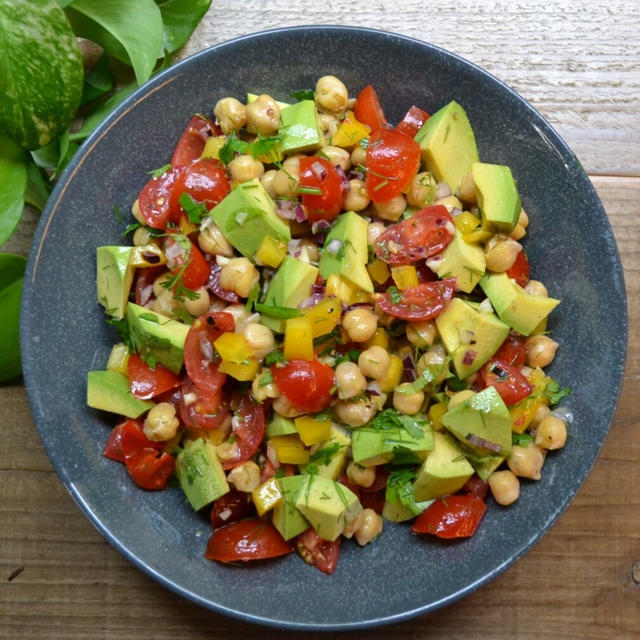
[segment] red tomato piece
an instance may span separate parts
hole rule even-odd
[[[462,490],[463,492],[471,494],[484,501],[488,493],[489,487],[488,483],[484,481],[475,473],[465,484]]]
[[[132,478],[139,487],[148,490],[162,490],[168,487],[169,481],[175,469],[175,458],[166,452],[162,453],[158,453],[156,449],[145,447],[125,457],[125,462],[127,470]]]
[[[182,283],[187,289],[196,290],[206,284],[209,278],[210,266],[201,251],[190,239],[185,236],[178,237],[174,234],[169,234],[164,241],[165,253],[167,260],[167,265],[173,274],[181,274]]]
[[[501,346],[495,354],[492,359],[499,361],[518,367],[525,365],[526,361],[526,338],[518,333],[511,331]]]
[[[273,365],[270,370],[276,385],[282,394],[296,407],[307,412],[319,412],[327,408],[333,398],[330,392],[334,384],[334,373],[332,368],[316,360],[311,361],[301,360],[290,360],[284,367]]]
[[[153,284],[156,278],[163,274],[167,269],[163,266],[156,266],[137,269],[135,284],[135,303],[144,306],[154,297],[153,290]]]
[[[371,486],[367,487],[362,486],[360,488],[363,493],[373,493],[377,492],[386,488],[387,480],[390,473],[384,469],[380,467],[376,467],[375,470],[376,472],[375,479]]]
[[[368,125],[371,129],[374,132],[387,126],[387,122],[376,91],[372,85],[368,85],[357,95],[354,111],[355,118],[360,122]]]
[[[369,508],[373,510],[378,514],[381,515],[385,504],[385,489],[373,492],[367,492],[363,491],[360,501],[364,509]]]
[[[434,282],[422,283],[415,287],[408,288],[395,294],[399,296],[398,301],[394,301],[389,293],[377,293],[373,296],[376,304],[385,312],[392,316],[413,322],[428,320],[436,317],[444,310],[452,298],[455,291],[455,278],[449,278]]]
[[[151,178],[142,189],[139,195],[138,202],[141,215],[147,225],[153,228],[166,230],[169,224],[178,224],[180,219],[180,211],[171,208],[171,197],[178,179],[182,176],[184,168],[176,168],[167,171],[159,177]]]
[[[181,422],[186,426],[191,428],[208,429],[220,428],[230,416],[229,402],[222,397],[222,388],[213,394],[202,390],[187,378],[183,384],[178,408]],[[226,374],[218,373],[222,377],[226,377]],[[195,402],[192,395],[196,396]]]
[[[142,433],[141,425],[135,420],[129,419],[116,425],[111,431],[104,448],[103,455],[108,458],[119,462],[124,463],[125,461],[122,445],[123,434],[128,429],[134,428]],[[132,426],[128,424],[132,422]]]
[[[507,406],[513,406],[533,392],[533,387],[516,366],[492,358],[481,370],[481,378],[485,388],[491,386],[495,387],[498,392]]]
[[[455,235],[455,225],[451,216],[446,208],[442,205],[433,205],[417,212],[410,218],[389,226],[374,242],[374,249],[378,258],[389,264],[408,264],[423,260],[443,250],[451,241]]]
[[[147,448],[151,448],[158,452],[162,450],[165,443],[163,442],[152,441],[146,437],[140,422],[136,420],[128,419],[124,424],[122,428],[120,443],[122,454],[125,459],[130,455],[141,449]]]
[[[291,545],[285,541],[273,525],[260,519],[254,518],[233,523],[216,529],[209,540],[205,554],[206,558],[221,562],[245,562],[276,557],[288,554],[292,551]]]
[[[184,211],[179,201],[182,194],[187,193],[197,202],[204,203],[208,211],[216,205],[230,192],[230,185],[226,171],[216,159],[202,159],[194,162],[182,172],[175,182],[170,199],[170,209],[173,215],[179,220]]]
[[[327,574],[332,574],[335,570],[339,558],[340,548],[340,536],[335,541],[331,541],[320,538],[313,528],[310,528],[297,537],[295,542],[297,551],[304,561]]]
[[[172,167],[186,166],[199,159],[205,146],[207,139],[213,135],[218,133],[218,128],[205,116],[201,114],[197,114],[192,117],[183,133],[182,133],[172,156],[171,163]]]
[[[155,369],[151,368],[148,364],[144,362],[139,354],[130,354],[127,365],[127,372],[130,383],[132,393],[135,397],[146,400],[179,386],[181,383],[181,378],[160,364],[156,365]]]
[[[308,220],[312,223],[319,220],[332,220],[337,216],[341,209],[343,194],[342,180],[334,166],[325,158],[315,156],[300,158],[300,189],[312,189],[321,192],[317,194],[301,192],[301,203],[306,207]]]
[[[369,195],[374,203],[385,202],[400,194],[419,169],[421,153],[418,143],[411,138],[394,130],[381,129],[370,134],[366,152],[366,182]]]
[[[412,533],[429,533],[442,538],[452,538],[469,537],[474,534],[486,511],[486,505],[481,499],[470,493],[462,495],[450,495],[436,500],[413,522]]]
[[[232,488],[229,492],[218,499],[212,505],[210,517],[213,530],[256,515],[250,498],[250,494]]]
[[[242,398],[235,412],[235,419],[233,423],[233,433],[236,438],[237,452],[236,456],[224,462],[223,467],[226,471],[251,458],[258,450],[264,437],[265,429],[265,411],[263,405],[254,402],[250,393],[246,393]]]
[[[408,136],[413,138],[418,132],[429,118],[431,116],[426,112],[413,104],[405,115],[400,123],[396,126],[396,130]]]
[[[511,268],[506,271],[508,276],[516,280],[517,284],[523,287],[527,284],[530,278],[530,265],[527,256],[523,250],[518,252],[516,259]]]

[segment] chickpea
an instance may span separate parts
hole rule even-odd
[[[390,356],[386,349],[378,345],[374,345],[361,353],[358,359],[358,364],[363,374],[376,380],[383,380],[387,374],[390,362]]]
[[[325,156],[333,166],[340,166],[343,171],[348,171],[351,165],[350,154],[348,151],[340,147],[328,145],[321,148],[320,154]]]
[[[524,290],[531,295],[534,295],[542,297],[548,297],[548,291],[546,287],[542,282],[535,280],[529,280],[525,286]]]
[[[336,76],[328,75],[318,79],[315,89],[315,101],[318,108],[324,111],[335,114],[343,112],[347,106],[348,96],[348,92],[346,86]]]
[[[349,481],[357,485],[367,488],[372,486],[376,478],[376,469],[374,466],[370,467],[364,467],[353,461],[352,461],[347,465],[346,474]]]
[[[517,223],[519,225],[526,229],[528,227],[529,223],[529,219],[528,215],[525,210],[522,208],[521,209]]]
[[[423,349],[432,346],[437,335],[437,329],[435,323],[430,320],[427,321],[407,323],[405,330],[406,337],[409,343],[418,348]]]
[[[301,258],[306,255],[310,263],[311,262],[318,262],[320,257],[319,248],[317,244],[308,238],[302,238],[299,245],[297,250],[301,252]]]
[[[408,191],[406,197],[408,204],[415,206],[424,207],[430,204],[434,198],[437,182],[430,172],[424,171],[416,174],[412,180]]]
[[[501,273],[506,271],[512,267],[517,257],[518,253],[522,250],[522,246],[516,241],[511,238],[507,238],[503,236],[494,236],[485,247],[485,254],[486,266],[489,270],[497,273]]]
[[[357,427],[362,426],[370,421],[374,416],[376,412],[376,408],[372,403],[362,400],[357,402],[349,401],[340,401],[335,404],[334,411],[336,418],[341,422],[351,427]],[[274,406],[275,409],[275,401]]]
[[[365,391],[366,386],[366,380],[359,368],[358,365],[352,362],[341,362],[335,369],[335,380],[339,390],[339,397],[344,400],[354,397]]]
[[[221,231],[213,221],[213,218],[209,217],[202,223],[198,237],[198,244],[202,251],[210,255],[220,255],[228,257],[233,256],[233,247],[225,238]]]
[[[264,164],[249,154],[244,154],[236,157],[229,162],[228,166],[232,180],[236,183],[243,183],[260,177],[264,172]]]
[[[545,458],[545,454],[543,450],[535,444],[530,444],[525,447],[518,445],[513,445],[511,453],[507,459],[507,464],[511,470],[516,476],[539,480],[541,476],[541,471]]]
[[[220,285],[225,289],[233,291],[243,298],[248,297],[252,290],[259,280],[259,274],[255,266],[246,258],[233,258],[226,264],[222,268],[220,272]]]
[[[358,179],[351,179],[349,182],[349,189],[344,193],[343,209],[350,211],[358,212],[367,208],[370,203],[370,199],[365,181]]]
[[[245,125],[247,121],[247,113],[246,106],[233,97],[226,97],[217,102],[214,109],[214,114],[219,123],[223,133],[227,135]]]
[[[251,314],[246,308],[245,304],[237,303],[239,304],[232,304],[226,306],[221,310],[233,316],[235,323],[235,327],[236,331],[240,331],[242,327]]]
[[[518,477],[510,470],[495,471],[488,479],[488,484],[494,498],[498,504],[505,506],[510,505],[518,499],[520,492],[520,483]]]
[[[475,395],[474,391],[468,389],[457,392],[449,399],[448,410],[450,410],[459,405],[467,401]]]
[[[441,367],[442,371],[434,383],[441,384],[444,380],[448,372],[447,361],[447,355],[444,348],[441,344],[437,344],[426,350],[416,363],[417,374],[420,375],[428,368],[434,368]]]
[[[136,220],[138,222],[141,224],[145,225],[146,223],[143,217],[142,216],[139,206],[139,201],[137,198],[133,203],[131,210],[131,212],[133,216]]]
[[[261,384],[262,376],[270,370],[265,368],[252,380],[252,394],[256,401],[262,403],[268,398],[275,398],[279,397],[280,393],[275,383]]]
[[[553,360],[560,344],[546,335],[535,335],[527,338],[525,345],[527,360],[527,364],[531,367],[544,367],[550,364]]]
[[[476,204],[477,200],[476,190],[475,183],[472,172],[469,172],[462,180],[460,184],[459,191],[459,195],[462,200],[470,204]]]
[[[167,316],[171,316],[178,305],[171,291],[167,289],[162,289],[151,304],[151,309],[156,312]]]
[[[329,139],[335,134],[339,127],[339,120],[334,116],[330,114],[326,113],[319,113],[318,116],[318,121],[326,137]]]
[[[406,208],[406,201],[403,195],[400,194],[384,202],[374,203],[374,210],[378,217],[386,220],[395,221],[401,217]]]
[[[265,136],[270,136],[276,133],[279,127],[280,115],[280,109],[276,101],[270,96],[266,94],[262,94],[254,101],[246,106],[247,131]]]
[[[145,419],[143,427],[144,433],[149,440],[156,441],[166,441],[172,439],[176,434],[180,423],[176,416],[175,408],[170,403],[164,402],[160,402],[151,408]]]
[[[238,444],[234,442],[224,442],[216,446],[216,452],[220,461],[223,463],[230,460],[234,459],[240,455],[240,450]]]
[[[297,196],[297,191],[299,184],[300,173],[299,156],[291,156],[284,161],[281,169],[279,169],[274,177],[272,185],[275,192],[278,196],[289,197],[293,197]]]
[[[376,513],[373,509],[369,508],[363,510],[359,517],[359,525],[355,533],[356,540],[361,547],[373,541],[381,535],[383,528],[383,520],[381,516]]]
[[[454,209],[462,210],[463,206],[461,202],[455,195],[450,195],[439,199],[434,202],[434,204],[445,206],[449,213]]]
[[[356,167],[360,165],[365,167],[366,163],[366,149],[362,145],[358,143],[354,147],[351,153],[351,159],[352,165]]]
[[[186,297],[181,304],[189,313],[191,315],[195,317],[199,317],[207,312],[209,308],[210,298],[208,291],[203,287],[201,287],[196,290],[197,296],[193,299]]]
[[[549,407],[545,404],[541,404],[536,411],[529,425],[534,428],[545,418],[551,414]]]
[[[565,445],[567,437],[567,430],[565,422],[560,418],[554,415],[550,415],[541,420],[536,429],[535,444],[547,450],[554,450],[562,448]]]
[[[138,227],[135,231],[133,235],[133,242],[134,246],[143,246],[154,242],[154,240],[145,227]]]
[[[278,170],[275,169],[271,169],[264,172],[260,177],[260,181],[265,190],[272,199],[276,199],[277,195],[273,186],[273,183]]]
[[[367,229],[367,242],[369,246],[373,246],[377,238],[386,230],[386,226],[382,222],[377,221],[373,222],[369,222]]]
[[[290,401],[284,396],[278,396],[274,401],[272,406],[275,412],[281,416],[287,418],[294,418],[303,415],[305,411],[300,410],[290,403]]]
[[[411,383],[402,383],[396,387],[393,397],[393,405],[395,409],[402,413],[409,415],[413,415],[420,411],[425,399],[425,393],[421,390],[414,392],[410,392],[411,388]]]
[[[244,324],[240,332],[244,335],[250,348],[253,352],[253,356],[258,360],[264,359],[268,353],[274,350],[275,346],[275,340],[273,332],[267,327],[260,323],[253,322]]]
[[[234,486],[239,491],[247,493],[253,492],[260,485],[260,470],[257,464],[253,461],[249,460],[233,468],[227,476],[228,483]]]
[[[172,273],[165,273],[155,278],[153,285],[153,294],[158,297],[165,292],[170,291],[165,284],[169,282],[172,277]]]
[[[511,238],[515,240],[521,240],[526,234],[526,230],[522,225],[518,224],[517,223],[510,235]]]
[[[366,307],[356,307],[345,314],[342,321],[342,327],[347,333],[349,338],[355,342],[365,342],[372,338],[377,328],[377,317],[375,313]]]

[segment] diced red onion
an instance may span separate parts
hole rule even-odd
[[[173,242],[171,243],[166,243],[169,245],[165,249],[165,255],[169,268],[171,269],[176,266],[176,259],[183,255],[183,249],[181,245],[177,242]]]
[[[354,169],[353,169],[349,172],[348,177],[349,180],[356,179],[361,180],[365,180],[365,172],[360,170]]]
[[[414,360],[412,354],[407,354],[403,359],[403,363],[402,382],[411,382],[415,381],[416,377],[416,373]]]
[[[492,442],[480,437],[473,433],[469,433],[464,439],[473,445],[487,450],[496,453],[500,453],[501,449],[500,445],[496,443]]]
[[[295,218],[294,218],[296,222],[301,223],[305,222],[307,219],[307,217],[303,207],[300,205],[298,205],[295,211]]]
[[[323,231],[330,229],[331,225],[329,221],[322,219],[312,222],[311,230],[313,235]]]
[[[343,241],[338,238],[334,238],[327,244],[326,250],[333,255],[337,255],[343,245]]]
[[[230,518],[232,514],[232,510],[228,507],[224,509],[219,513],[217,515],[220,520],[225,521]]]
[[[295,257],[295,253],[298,252],[299,254],[300,246],[302,240],[298,238],[294,238],[289,241],[287,246],[287,250],[290,255],[294,255]]]
[[[150,300],[153,292],[153,284],[149,284],[141,290],[140,295],[140,305],[143,306]]]
[[[472,365],[477,355],[477,352],[473,350],[467,350],[462,360],[463,364],[468,366]]]
[[[559,418],[565,422],[566,424],[571,425],[574,421],[574,416],[572,411],[566,407],[560,406],[555,408],[551,411],[551,415]]]
[[[312,173],[319,179],[322,180],[326,177],[327,171],[323,164],[317,161],[312,163],[311,168]]]
[[[439,182],[436,187],[435,192],[435,200],[441,199],[447,197],[451,194],[451,190],[449,185],[445,182]]]
[[[312,294],[316,294],[323,295],[325,290],[325,286],[322,284],[313,284],[311,288],[312,292]]]
[[[276,199],[276,214],[282,218],[290,220],[294,220],[296,216],[296,210],[299,205],[298,200],[284,199]]]
[[[453,207],[450,212],[450,215],[454,218],[463,213],[463,212],[460,208],[456,207]]]
[[[335,168],[340,178],[342,187],[345,192],[350,190],[350,186],[349,181],[346,174],[340,165],[336,165]]]
[[[236,222],[238,226],[242,226],[245,222],[247,219],[249,214],[245,211],[240,211],[242,212],[238,212],[235,216],[235,222]]]
[[[220,275],[222,268],[219,264],[215,263],[211,265],[209,278],[205,288],[210,291],[216,296],[222,300],[232,303],[237,303],[241,300],[236,292],[223,288],[220,282]]]
[[[366,389],[369,394],[373,396],[380,396],[382,395],[382,391],[380,385],[378,381],[372,381],[367,384]]]
[[[475,335],[474,331],[467,329],[463,329],[460,333],[460,343],[463,344],[471,344],[475,336]]]
[[[444,259],[442,255],[437,254],[431,257],[426,260],[426,264],[428,268],[435,272],[439,268],[442,263]]]
[[[212,363],[214,356],[214,351],[213,346],[209,340],[206,332],[200,332],[199,337],[199,344],[201,353],[205,360]]]
[[[317,304],[323,299],[323,295],[314,293],[301,302],[298,306],[298,309],[304,309],[308,308],[313,307]]]
[[[357,302],[350,305],[342,305],[343,309],[343,314],[348,312],[356,308],[360,308],[365,307],[372,308],[372,304],[368,302]]]

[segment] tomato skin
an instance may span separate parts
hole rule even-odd
[[[524,250],[518,252],[515,263],[506,272],[509,277],[516,280],[517,284],[524,288],[530,279],[530,264]]]
[[[455,235],[455,227],[453,219],[444,205],[434,205],[417,211],[411,218],[394,224],[390,226],[375,240],[374,249],[378,258],[389,264],[409,264],[422,260],[442,251],[451,241]]]
[[[263,405],[254,402],[250,393],[246,393],[242,398],[235,412],[236,421],[233,428],[233,432],[236,437],[236,444],[238,448],[238,453],[234,458],[228,459],[223,463],[223,469],[228,470],[244,462],[250,458],[258,451],[264,437],[265,429],[265,411]]]
[[[128,359],[127,368],[127,372],[130,383],[132,393],[135,397],[146,400],[177,387],[181,384],[181,378],[160,364],[156,365],[155,369],[151,368],[148,364],[144,362],[139,354],[130,354]]]
[[[330,391],[334,385],[334,373],[331,367],[316,360],[311,361],[301,360],[291,360],[282,367],[275,365],[271,366],[271,372],[276,385],[282,394],[298,409],[313,413],[321,411],[328,407],[333,398]]]
[[[188,377],[183,383],[180,398],[178,409],[181,422],[187,427],[207,430],[220,428],[230,415],[229,404],[227,400],[223,399],[222,388],[214,394],[205,392],[197,387]],[[191,394],[196,394],[197,398],[195,402],[186,402],[185,398]],[[226,374],[218,373],[222,377],[226,377]]]
[[[417,142],[411,138],[395,130],[381,129],[370,134],[366,155],[366,165],[367,169],[366,178],[367,189],[371,200],[375,203],[385,202],[400,194],[404,188],[418,171],[421,154],[420,148]]]
[[[469,493],[482,500],[486,498],[489,490],[489,486],[487,482],[482,480],[476,473],[464,484],[462,491],[465,493]]]
[[[395,317],[414,322],[427,320],[437,317],[446,307],[452,298],[455,291],[455,278],[449,278],[434,282],[422,283],[415,287],[408,288],[398,293],[403,297],[400,302],[394,303],[389,293],[377,293],[373,296],[376,304],[385,312]]]
[[[319,537],[314,528],[310,528],[297,537],[295,543],[297,551],[304,561],[325,573],[330,575],[334,572],[339,559],[340,545],[340,536],[334,541],[325,540]]]
[[[292,546],[285,541],[273,525],[258,518],[253,518],[236,522],[216,529],[209,540],[205,554],[206,558],[221,562],[245,562],[276,557],[288,554],[292,551]]]
[[[483,387],[493,386],[502,398],[507,406],[513,406],[532,393],[533,387],[517,367],[502,361],[492,359],[482,368],[480,376],[482,381]]]
[[[232,488],[229,492],[218,499],[212,504],[210,516],[211,523],[213,530],[256,515],[250,498],[250,494]]]
[[[210,266],[197,246],[189,239],[176,240],[170,233],[164,240],[165,254],[168,250],[171,256],[167,258],[167,265],[174,275],[182,272],[181,277],[182,282],[185,287],[192,290],[196,290],[206,284],[209,278]],[[176,255],[171,255],[173,247],[178,246],[180,252]]]
[[[436,500],[420,515],[415,520],[412,527],[412,532],[417,534],[428,533],[447,539],[469,537],[474,534],[486,511],[486,504],[472,493],[461,495],[450,495]]]
[[[208,158],[195,161],[182,171],[176,180],[170,198],[170,209],[173,215],[179,220],[184,211],[179,201],[182,194],[187,193],[197,202],[204,203],[208,211],[216,205],[230,192],[230,185],[226,171],[217,160]]]
[[[199,159],[205,146],[207,139],[213,135],[218,133],[218,128],[205,116],[201,114],[197,114],[192,117],[184,131],[179,139],[171,159],[171,163],[172,167],[177,167],[186,166]]]
[[[108,458],[119,462],[124,463],[125,461],[122,445],[123,435],[127,429],[134,429],[142,434],[142,428],[139,422],[133,419],[129,419],[116,425],[112,430],[108,438],[103,451],[103,455]]]
[[[369,126],[373,132],[374,132],[387,126],[387,122],[376,91],[371,84],[360,91],[357,97],[354,109],[354,113],[356,120]]]
[[[180,211],[171,208],[171,198],[176,182],[183,172],[184,168],[172,168],[160,176],[151,178],[142,189],[138,198],[140,213],[146,224],[152,228],[166,230],[169,224],[178,224],[180,219]]]
[[[341,209],[343,194],[343,190],[341,178],[334,166],[325,158],[316,156],[312,157],[303,157],[299,159],[300,171],[300,186],[304,188],[313,188],[322,190],[322,195],[302,193],[301,198],[302,203],[307,209],[307,218],[312,223],[319,220],[331,221],[337,216]]]
[[[517,332],[511,331],[501,346],[495,354],[492,359],[499,361],[518,367],[525,365],[526,361],[526,338]]]
[[[413,138],[418,132],[429,118],[431,116],[426,112],[413,104],[407,112],[400,123],[396,126],[396,130],[408,136]]]

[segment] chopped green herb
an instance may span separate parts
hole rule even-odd
[[[197,201],[188,193],[184,191],[179,198],[179,202],[191,222],[196,225],[201,223],[202,217],[207,215],[208,211],[205,204]]]
[[[113,211],[116,222],[119,225],[123,224],[125,217],[125,215],[121,208],[116,204],[114,204],[113,207]]]
[[[282,351],[280,350],[274,350],[268,354],[265,358],[265,363],[268,367],[274,364],[285,364],[286,360]]]
[[[528,446],[529,444],[533,442],[533,436],[527,432],[521,434],[513,433],[512,436],[512,445],[518,445],[524,447]]]
[[[296,192],[300,194],[313,195],[318,195],[318,196],[322,195],[322,189],[314,187],[305,187],[299,186],[296,190]]]
[[[162,286],[167,289],[173,291],[173,298],[178,301],[183,301],[186,297],[190,300],[195,300],[199,298],[199,293],[192,289],[187,288],[184,284],[182,278],[184,272],[190,263],[188,260],[181,268],[178,272],[171,277],[166,279],[162,282]]]
[[[355,362],[358,360],[360,353],[361,353],[359,349],[351,349],[344,354],[340,354],[335,357],[335,366],[343,362]]]
[[[297,101],[310,100],[314,100],[315,96],[313,89],[303,89],[295,91],[290,94],[292,98],[296,99]]]
[[[426,420],[418,416],[409,416],[398,412],[394,409],[389,408],[377,414],[367,425],[367,427],[383,431],[398,428],[404,428],[412,437],[419,438],[423,437],[424,433],[422,426],[428,424]]]
[[[153,314],[149,313],[142,313],[138,318],[143,319],[153,323],[159,324],[159,321],[157,316]]]
[[[106,321],[109,325],[113,327],[117,334],[121,342],[125,344],[129,350],[130,353],[136,352],[137,350],[131,335],[129,324],[126,318],[121,319],[109,318]]]
[[[143,226],[142,224],[136,221],[125,228],[122,235],[125,236],[129,234],[131,232]]]
[[[268,156],[274,163],[278,158],[277,148],[282,139],[281,136],[264,137],[259,136],[251,145],[251,153],[254,158],[258,158],[264,155]]]
[[[295,308],[266,304],[255,302],[255,310],[260,313],[263,313],[270,316],[283,319],[297,317],[301,315],[300,311]]]
[[[329,465],[334,455],[346,446],[337,442],[333,442],[325,447],[320,448],[311,455],[308,462],[314,465]],[[305,468],[305,472],[308,473],[308,468]]]
[[[229,135],[225,144],[219,151],[218,156],[221,162],[226,165],[234,158],[236,153],[241,154],[246,154],[250,147],[250,143],[247,142],[240,139],[234,131]]]
[[[396,286],[390,286],[387,290],[387,292],[390,296],[391,302],[394,304],[398,304],[402,303],[403,295],[399,291]]]
[[[172,168],[171,164],[167,164],[154,170],[148,172],[148,175],[150,175],[154,178],[157,178],[161,176]]]
[[[256,282],[249,295],[245,307],[246,311],[251,312],[253,308],[259,297],[260,291],[260,287],[258,282]]]
[[[258,382],[258,386],[261,387],[265,386],[272,383],[273,381],[273,377],[270,371],[266,371],[260,378]]]
[[[545,388],[544,392],[544,396],[548,399],[550,404],[554,405],[557,404],[564,398],[571,394],[572,391],[570,387],[567,387],[560,389],[558,382],[554,379],[550,379]]]
[[[448,387],[452,390],[457,392],[468,389],[468,380],[461,380],[455,377],[451,377],[447,382]]]

